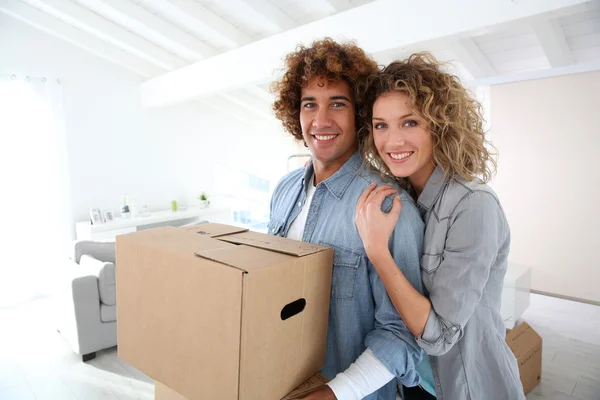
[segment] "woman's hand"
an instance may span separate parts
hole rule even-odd
[[[389,239],[398,221],[401,211],[402,206],[399,195],[393,199],[393,205],[391,211],[388,213],[381,211],[382,202],[386,197],[397,193],[397,190],[390,186],[384,185],[376,188],[376,184],[372,183],[360,196],[357,203],[355,215],[355,223],[362,241],[368,257],[373,261],[373,257],[389,253],[389,249],[388,245]]]

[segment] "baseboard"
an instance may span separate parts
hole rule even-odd
[[[585,299],[574,297],[547,292],[531,289],[531,293],[548,296],[549,297],[553,297],[572,301],[589,304],[593,305],[600,306],[600,302],[595,301],[587,299]]]

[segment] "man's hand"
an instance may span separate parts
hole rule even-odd
[[[305,397],[298,399],[299,400],[337,400],[336,396],[332,390],[329,386],[326,385],[322,387],[311,393]]]

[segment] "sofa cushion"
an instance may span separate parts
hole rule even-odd
[[[89,255],[82,255],[80,261],[80,265],[85,268],[90,270],[90,272],[97,276],[100,299],[101,303],[110,306],[116,305],[116,277],[115,266],[113,263],[100,261]]]
[[[104,304],[103,303],[100,307],[100,313],[101,321],[106,323],[107,322],[112,322],[116,321],[116,305],[109,306]]]
[[[99,260],[116,264],[116,249],[114,241],[101,242],[97,241],[82,240],[80,241],[75,241],[73,249],[73,261],[80,264],[80,260],[83,255],[90,255]]]

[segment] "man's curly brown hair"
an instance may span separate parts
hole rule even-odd
[[[273,105],[274,114],[282,123],[284,129],[290,133],[298,140],[303,140],[299,114],[300,116],[301,91],[312,77],[319,76],[327,77],[329,82],[345,81],[349,85],[355,109],[357,130],[364,123],[359,114],[362,107],[362,97],[356,95],[357,85],[365,81],[368,76],[378,71],[376,62],[372,59],[360,48],[351,42],[345,43],[338,43],[329,37],[321,40],[314,41],[310,47],[299,45],[294,52],[287,55],[285,59],[286,70],[282,78],[272,84],[271,89],[276,94],[276,99]]]
[[[386,92],[398,91],[408,95],[411,111],[424,120],[432,135],[433,143],[433,162],[437,165],[441,166],[446,176],[459,176],[468,181],[478,179],[484,183],[490,180],[496,168],[496,161],[486,144],[493,148],[486,140],[485,135],[481,104],[472,97],[457,77],[444,71],[445,64],[440,62],[428,52],[414,54],[404,60],[394,62],[375,75],[371,76],[363,86],[362,90],[364,105],[363,109],[364,125],[359,128],[359,143],[363,157],[385,175],[392,176],[390,171],[379,155],[374,145],[372,119],[373,105],[378,97]]]

